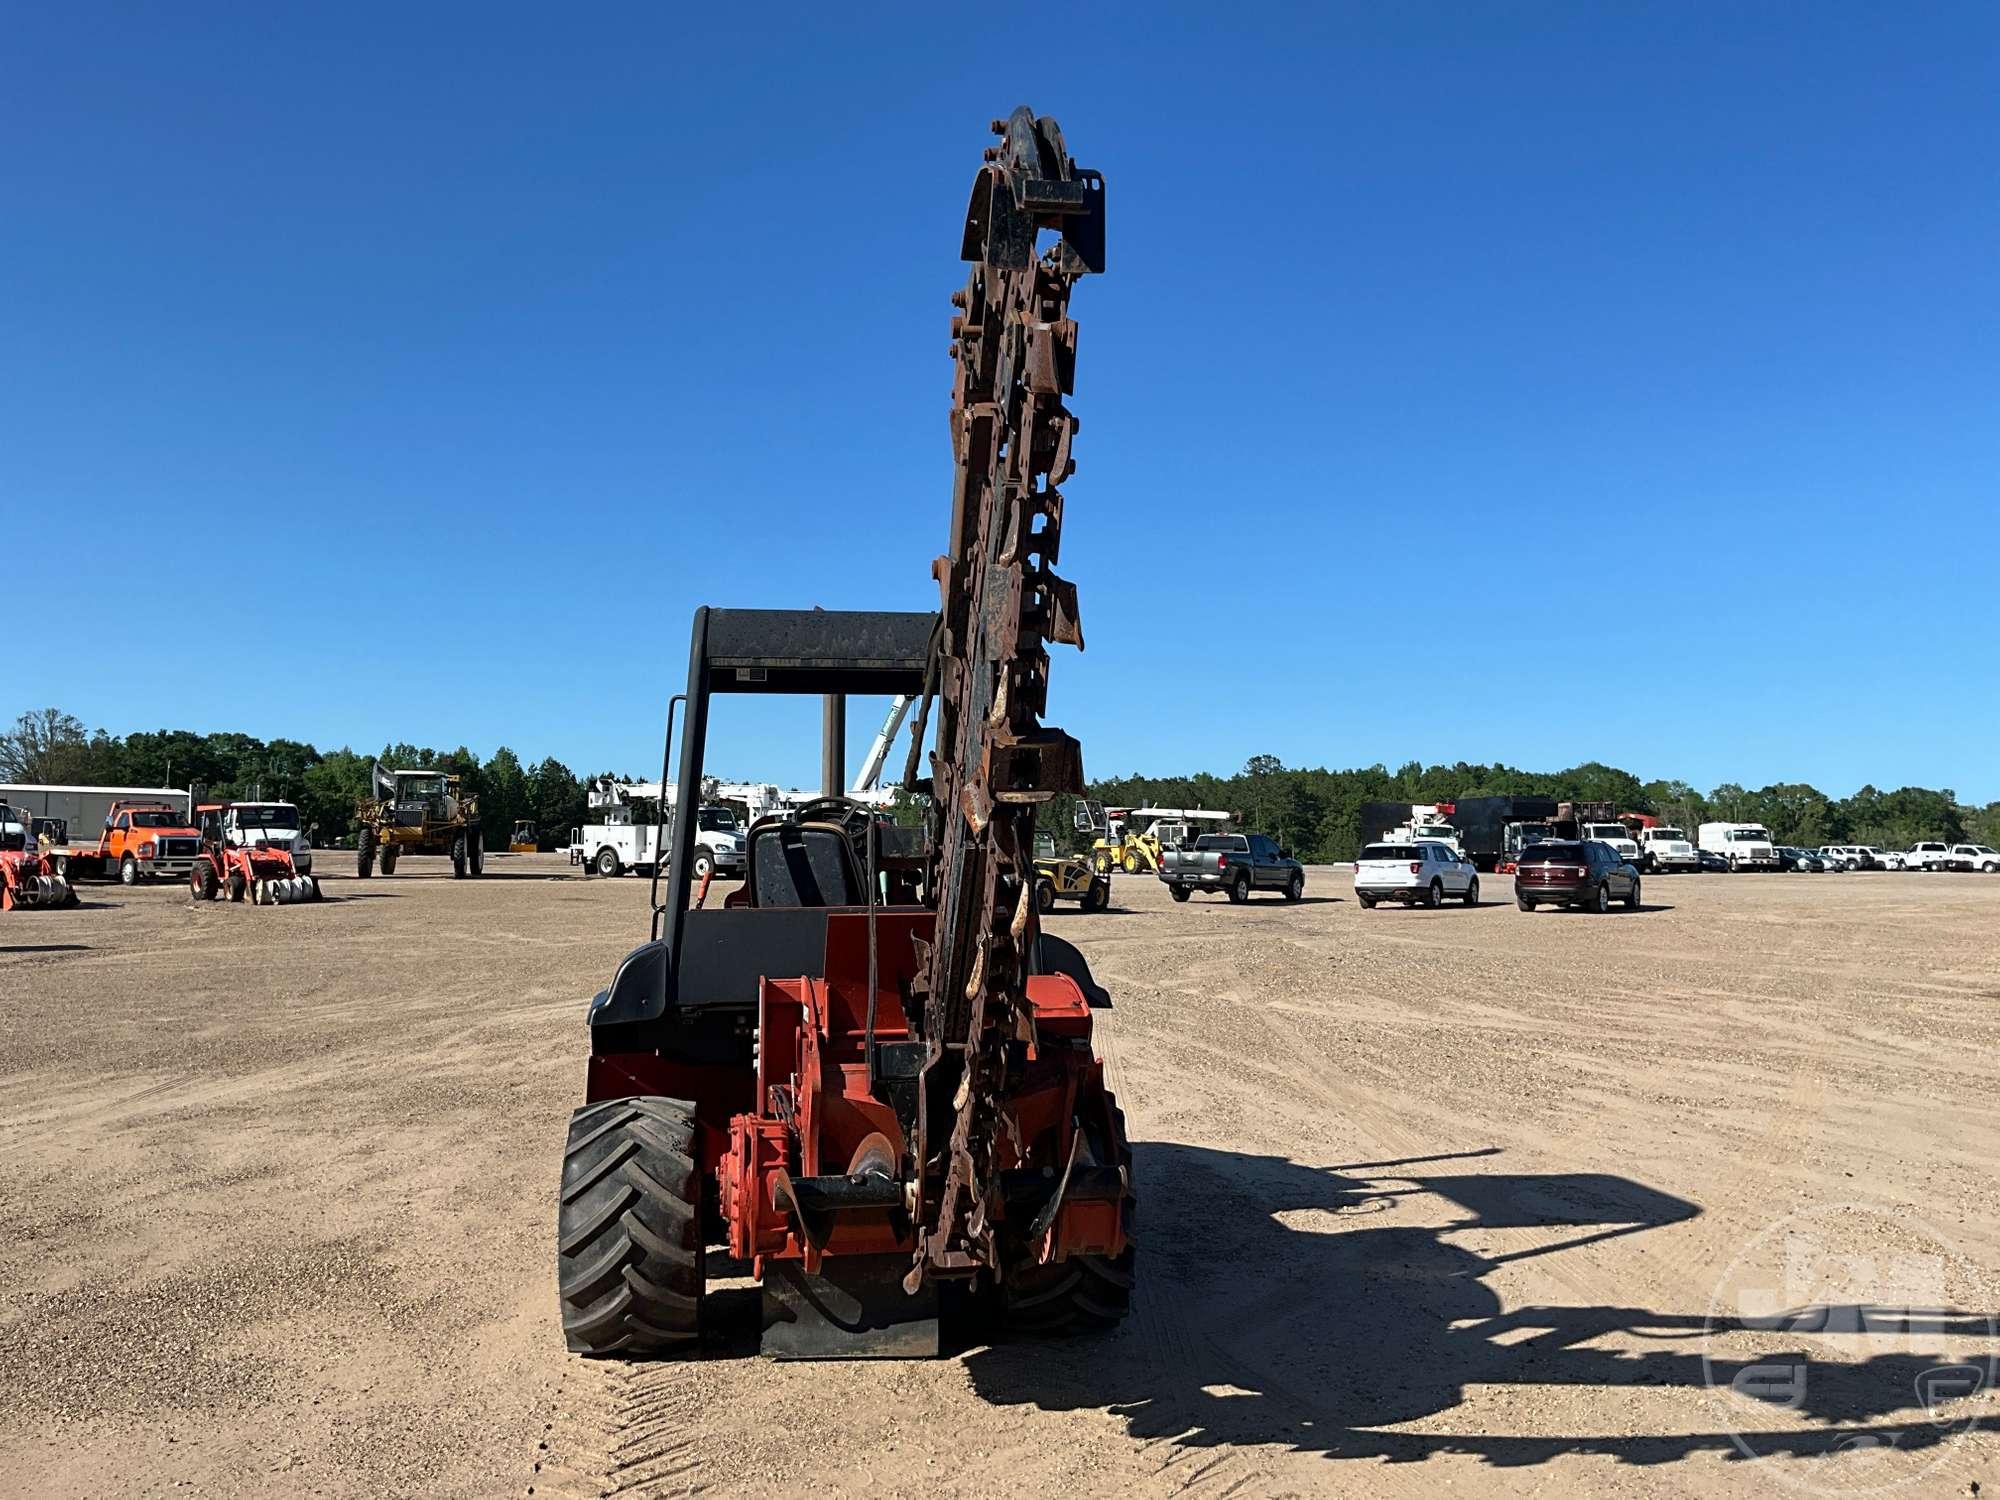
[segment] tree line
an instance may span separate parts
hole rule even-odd
[[[377,760],[390,769],[433,769],[460,776],[463,789],[478,797],[484,844],[490,849],[505,849],[517,819],[533,820],[543,848],[566,846],[570,829],[585,821],[587,783],[553,756],[526,767],[513,750],[503,745],[483,760],[464,745],[445,752],[403,743],[385,745],[378,756],[362,755],[347,747],[322,752],[306,742],[280,738],[267,741],[245,734],[163,730],[114,736],[101,729],[89,734],[77,718],[52,707],[22,715],[12,729],[0,734],[0,781],[79,785],[204,787],[217,800],[267,800],[293,803],[317,842],[332,843],[353,837],[357,804],[372,795],[372,766]],[[88,838],[95,830],[72,830]]]
[[[1550,773],[1465,763],[1337,770],[1285,767],[1276,756],[1258,755],[1233,776],[1119,777],[1090,783],[1087,796],[1112,806],[1201,806],[1235,813],[1242,827],[1270,834],[1308,863],[1353,859],[1360,846],[1360,808],[1371,800],[1428,804],[1481,795],[1532,795],[1614,803],[1619,811],[1651,814],[1690,833],[1708,821],[1761,822],[1782,843],[1810,847],[1851,842],[1903,849],[1924,838],[2000,844],[2000,801],[1976,807],[1960,803],[1950,789],[1864,787],[1849,797],[1834,799],[1805,783],[1780,783],[1753,790],[1727,782],[1704,794],[1683,780],[1642,781],[1628,771],[1594,762]],[[516,819],[534,820],[544,848],[566,843],[569,829],[586,821],[586,782],[552,756],[529,768],[506,746],[483,761],[464,745],[447,752],[399,742],[370,757],[343,748],[322,752],[302,741],[170,729],[113,736],[53,707],[22,715],[12,730],[0,734],[0,781],[147,786],[206,786],[217,798],[291,801],[323,843],[352,836],[356,803],[371,794],[371,765],[452,772],[479,798],[486,847],[504,849]],[[1063,848],[1082,848],[1091,837],[1074,829],[1074,799],[1061,796],[1043,807],[1039,824]],[[915,821],[915,807],[902,807],[898,819]]]
[[[1258,755],[1228,778],[1206,773],[1175,777],[1125,776],[1090,783],[1087,795],[1110,806],[1206,807],[1235,813],[1240,827],[1270,834],[1308,863],[1352,860],[1360,848],[1360,808],[1372,800],[1429,804],[1485,795],[1539,795],[1561,800],[1611,801],[1619,811],[1650,814],[1693,835],[1698,824],[1717,821],[1755,822],[1770,829],[1778,843],[1807,847],[1853,843],[1905,849],[1920,839],[2000,843],[2000,801],[1976,807],[1960,803],[1952,790],[1905,787],[1890,792],[1866,785],[1849,797],[1835,799],[1806,783],[1780,783],[1753,790],[1729,781],[1704,794],[1683,780],[1643,780],[1621,769],[1593,761],[1558,772],[1530,772],[1503,765],[1407,763],[1393,773],[1380,764],[1361,769],[1287,768],[1275,756]],[[1040,825],[1063,847],[1081,848],[1091,836],[1073,830],[1074,799],[1058,798],[1045,807]]]

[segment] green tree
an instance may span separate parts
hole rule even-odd
[[[346,841],[353,836],[356,806],[372,792],[372,759],[343,747],[320,758],[302,774],[298,802],[302,825],[311,831],[316,842]]]
[[[480,770],[482,840],[488,849],[506,849],[516,820],[533,816],[529,779],[518,758],[510,748],[501,746]]]
[[[561,847],[566,844],[571,828],[580,827],[586,820],[586,793],[583,785],[564,763],[550,756],[539,763],[529,775],[528,793],[540,841],[546,846]]]
[[[0,778],[13,782],[64,784],[88,784],[93,742],[78,719],[59,709],[53,707],[22,713],[11,730],[0,734]]]
[[[1967,809],[1963,822],[1968,839],[1992,847],[2000,847],[2000,801],[1995,801],[1978,810]]]

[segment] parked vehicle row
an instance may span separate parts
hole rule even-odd
[[[1860,870],[1959,871],[1981,873],[2000,873],[2000,850],[1978,843],[1948,843],[1944,841],[1920,841],[1907,851],[1886,850],[1878,846],[1824,846],[1816,852],[1828,868]]]
[[[1940,841],[1922,841],[1901,856],[1901,868],[1926,871],[1968,871],[1984,873],[2000,873],[2000,852],[1988,846],[1970,843],[1950,844]]]
[[[1622,821],[1601,824],[1557,816],[1531,829],[1513,815],[1521,798],[1491,798],[1464,853],[1456,841],[1411,836],[1423,824],[1413,819],[1364,847],[1354,865],[1354,898],[1370,911],[1384,902],[1435,908],[1451,900],[1478,907],[1482,857],[1514,872],[1514,900],[1525,913],[1541,906],[1575,906],[1600,913],[1617,904],[1639,907],[1643,877],[1656,872],[1735,874],[1744,870],[1792,870],[1806,874],[1836,874],[1850,870],[1978,870],[2000,875],[2000,853],[1984,844],[1921,843],[1904,855],[1867,844],[1832,844],[1816,850],[1776,842],[1762,823],[1704,821],[1693,843],[1680,828],[1653,826],[1635,831]],[[1243,903],[1259,890],[1275,890],[1294,903],[1306,895],[1306,869],[1265,834],[1203,834],[1188,846],[1162,849],[1158,877],[1177,903],[1203,891]],[[1051,882],[1049,866],[1035,892],[1046,911],[1059,896],[1075,896],[1093,911],[1109,898],[1089,883],[1086,869],[1067,882]],[[1574,838],[1553,832],[1564,825],[1581,831]]]

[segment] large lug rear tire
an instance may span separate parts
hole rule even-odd
[[[457,879],[464,878],[466,873],[467,853],[467,841],[462,833],[453,837],[450,848],[450,855],[453,878]]]
[[[557,1241],[560,1315],[568,1350],[589,1355],[652,1355],[693,1352],[699,1345],[704,1269],[700,1216],[701,1188],[693,1103],[654,1097],[634,1097],[585,1105],[571,1116],[559,1195]]]
[[[1130,1310],[1136,1271],[1136,1192],[1129,1190],[1121,1205],[1122,1225],[1127,1243],[1119,1257],[1079,1256],[1050,1265],[1012,1267],[998,1289],[1007,1327],[1032,1336],[1052,1336],[1109,1331],[1117,1326]],[[1130,1182],[1132,1158],[1125,1136],[1123,1111],[1110,1101],[1119,1139],[1114,1144],[1087,1137],[1094,1155],[1125,1168]]]
[[[357,844],[357,878],[366,879],[373,875],[378,841],[375,832],[371,827],[363,827],[360,831]],[[389,872],[389,861],[385,850],[384,863],[384,874]]]
[[[1123,856],[1122,867],[1124,873],[1134,875],[1141,873],[1142,869],[1142,863],[1140,858],[1136,853],[1129,851]]]
[[[393,875],[400,856],[400,847],[394,844],[383,845],[380,854],[380,870],[382,875],[387,876]]]
[[[213,901],[218,896],[219,884],[213,864],[206,856],[199,856],[191,868],[190,883],[194,899],[201,901]]]
[[[482,877],[484,857],[483,829],[475,826],[468,830],[467,839],[467,866],[469,875],[474,878]]]

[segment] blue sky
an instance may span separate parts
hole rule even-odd
[[[1062,564],[1080,586],[1088,653],[1057,653],[1051,717],[1081,738],[1089,773],[1229,771],[1262,751],[1296,765],[1489,759],[1548,769],[1591,758],[1698,783],[1928,784],[2000,798],[2000,559],[1994,510],[2000,465],[2000,12],[1987,5],[1414,5],[1080,7],[1036,32],[1005,18],[980,38],[937,6],[707,11],[656,6],[15,7],[0,59],[0,535],[66,584],[7,651],[0,714],[52,702],[116,732],[173,725],[375,747],[390,739],[557,755],[581,771],[650,766],[696,604],[928,608],[948,517],[947,332],[961,212],[991,116],[1030,102],[1108,179],[1111,273],[1078,288],[1080,431]],[[747,779],[810,780],[817,712],[731,706],[716,722],[710,767]]]

